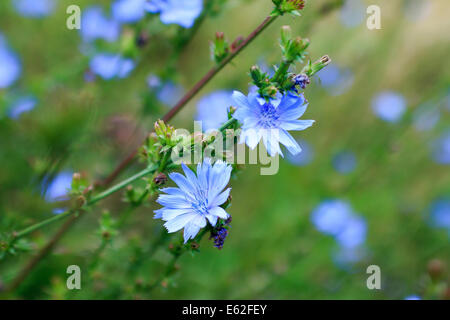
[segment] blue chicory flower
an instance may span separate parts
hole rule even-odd
[[[222,124],[228,120],[228,112],[231,106],[233,105],[232,92],[220,90],[209,94],[201,98],[197,105],[197,120],[202,122],[203,131],[207,131],[211,129],[218,129]]]
[[[112,11],[112,15],[116,21],[123,23],[135,23],[143,18],[145,14],[145,10],[146,0],[116,0],[112,5],[111,9]]]
[[[184,240],[185,244],[189,239],[195,238],[201,228],[205,227],[208,221],[213,226],[217,225],[218,218],[223,219],[228,219],[229,215],[220,205],[226,202],[230,193],[230,187],[223,191],[230,179],[232,167],[221,161],[217,161],[213,165],[210,159],[206,159],[197,165],[197,172],[195,175],[184,163],[182,166],[185,176],[179,173],[172,173],[168,176],[177,184],[178,188],[172,187],[165,188],[161,190],[164,194],[159,196],[157,202],[163,206],[161,209],[155,210],[155,219],[161,219],[167,222],[164,225],[167,229],[169,233],[175,232],[184,228]]]
[[[397,93],[390,91],[386,91],[380,93],[373,98],[372,103],[372,109],[376,116],[385,121],[395,123],[399,121],[402,117],[406,110],[406,102],[405,98],[401,95]]]
[[[21,15],[25,17],[38,18],[45,17],[53,13],[56,5],[55,0],[12,0],[13,5],[16,11]]]
[[[120,24],[112,19],[108,19],[104,14],[102,8],[98,6],[94,6],[84,9],[81,17],[81,27],[80,31],[83,41],[88,42],[93,41],[97,39],[101,39],[105,40],[109,42],[113,42],[117,40],[120,34]]]
[[[53,202],[66,200],[68,199],[67,195],[71,188],[72,182],[73,172],[69,171],[62,171],[55,176],[46,189],[42,190],[44,197],[47,202]]]
[[[420,296],[416,295],[411,295],[406,297],[405,296],[404,300],[422,300],[422,299]]]
[[[357,161],[356,162],[356,157],[354,153],[350,151],[341,151],[333,157],[332,164],[336,171],[343,174],[347,174],[351,172],[355,169]]]
[[[364,243],[366,239],[367,227],[366,221],[362,218],[353,214],[346,222],[345,220],[345,225],[341,231],[336,235],[336,240],[341,247],[348,248],[355,248],[360,246]]]
[[[432,157],[435,162],[439,164],[445,165],[449,165],[450,163],[450,131],[448,131],[443,134],[432,143]]]
[[[292,164],[296,166],[305,166],[309,164],[313,161],[314,157],[314,152],[312,146],[307,142],[303,140],[297,139],[296,140],[298,144],[299,144],[301,148],[301,152],[293,156],[290,152],[286,155],[286,159]]]
[[[174,106],[180,99],[183,96],[184,90],[182,86],[174,83],[170,81],[167,81],[161,85],[156,94],[159,101],[168,106]]]
[[[185,28],[191,28],[194,24],[195,20],[199,17],[203,9],[203,0],[188,0],[190,1],[182,0],[151,0],[145,5],[146,10],[152,13],[160,13],[160,17],[161,21],[165,24],[177,24]]]
[[[24,96],[15,100],[11,105],[9,109],[9,117],[15,120],[19,118],[21,114],[30,111],[35,107],[37,103],[37,99],[35,97],[31,96]]]
[[[450,198],[442,198],[444,199],[439,199],[433,202],[431,206],[430,223],[435,227],[448,229],[450,232]]]
[[[320,203],[313,211],[311,217],[311,221],[320,232],[334,236],[338,244],[343,248],[356,248],[361,246],[365,242],[367,231],[367,226],[366,221],[355,213],[349,203],[338,199],[331,199]]]
[[[0,89],[9,87],[16,82],[19,77],[21,73],[22,68],[21,63],[18,57],[15,52],[11,50],[3,36],[0,33]]]
[[[440,111],[434,104],[430,103],[426,103],[421,105],[418,109],[414,111],[413,120],[413,125],[417,131],[428,131],[434,128],[438,122],[441,116]]]
[[[334,63],[332,63],[317,73],[317,75],[320,80],[320,84],[328,91],[331,96],[337,96],[345,93],[352,85],[354,81],[354,76],[352,71],[348,68],[341,67]]]
[[[313,211],[311,217],[312,222],[318,230],[326,234],[336,236],[346,227],[347,221],[353,216],[353,211],[351,207],[347,202],[341,200],[335,199],[324,201],[317,206]]]
[[[90,68],[93,72],[101,77],[106,80],[109,80],[115,78],[126,78],[135,67],[135,63],[132,59],[124,58],[120,54],[100,53],[93,57],[90,62]]]
[[[238,108],[232,116],[242,123],[242,130],[240,143],[244,142],[253,150],[262,139],[265,146],[270,156],[274,156],[277,154],[283,155],[280,148],[279,143],[283,144],[294,155],[300,153],[301,149],[298,143],[288,132],[288,130],[303,130],[311,126],[316,121],[312,120],[297,120],[303,115],[306,110],[308,105],[303,95],[285,94],[269,101],[264,100],[257,92],[250,92],[247,98],[242,92],[234,91],[232,96]]]
[[[71,189],[72,183],[73,172],[69,171],[62,171],[56,175],[46,188],[44,186],[47,179],[46,177],[44,180],[42,192],[42,195],[46,201],[51,203],[55,202],[66,201],[69,199],[68,194]],[[60,214],[67,210],[64,208],[56,208],[52,210],[54,214]]]

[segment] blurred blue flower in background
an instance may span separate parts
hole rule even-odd
[[[202,121],[202,126],[204,131],[212,129],[218,129],[222,124],[228,120],[228,112],[230,108],[233,104],[232,93],[231,91],[226,91],[220,90],[211,93],[202,97],[199,101],[197,105],[197,116],[195,120]]]
[[[340,267],[346,269],[351,265],[356,263],[362,260],[366,255],[366,250],[362,247],[345,247],[339,246],[341,247],[336,248],[333,253],[333,259],[336,264]]]
[[[297,120],[303,115],[307,108],[308,104],[303,95],[299,96],[288,94],[272,99],[268,102],[264,99],[256,92],[250,92],[248,97],[238,91],[234,91],[232,96],[237,109],[232,116],[242,123],[242,131],[240,137],[240,143],[245,143],[253,150],[261,140],[265,146],[269,155],[273,157],[278,154],[283,155],[279,145],[280,143],[286,147],[291,154],[297,154],[301,152],[301,148],[297,142],[288,131],[298,131],[305,130],[314,124],[315,120]]]
[[[378,94],[373,98],[372,103],[372,109],[376,116],[385,121],[395,123],[399,121],[402,117],[406,110],[406,102],[405,98],[401,95],[395,92],[389,91],[385,91]]]
[[[311,217],[312,222],[318,230],[326,234],[336,236],[345,228],[348,221],[353,215],[353,211],[350,205],[346,202],[341,200],[335,199],[326,200],[319,204],[313,211]]]
[[[183,27],[187,28],[191,28],[196,20],[200,15],[203,9],[203,0],[188,0],[190,1],[182,0],[150,0],[145,5],[146,10],[152,13],[160,13],[160,17],[161,21],[165,24],[177,24]]]
[[[147,84],[150,89],[155,90],[160,87],[162,83],[160,78],[157,76],[153,74],[150,74],[147,78]]]
[[[345,222],[343,229],[336,235],[336,240],[341,247],[348,248],[354,248],[360,246],[364,243],[366,239],[367,227],[366,221],[361,217],[355,215],[351,215]]]
[[[73,172],[69,171],[62,171],[56,175],[46,188],[44,187],[48,179],[48,177],[44,178],[42,194],[47,202],[54,202],[65,201],[69,199],[68,194],[71,188],[72,182]],[[63,208],[55,208],[52,213],[58,214],[62,213],[67,209]]]
[[[334,169],[340,173],[345,174],[352,172],[356,167],[357,162],[356,157],[354,153],[350,151],[341,151],[333,157],[333,158],[332,162]]]
[[[134,68],[135,64],[132,59],[124,58],[120,54],[101,53],[96,55],[91,59],[90,63],[90,67],[93,72],[101,77],[106,80],[109,80],[115,78],[126,78]]]
[[[301,152],[295,155],[288,153],[286,155],[286,159],[292,164],[298,166],[305,166],[309,164],[313,161],[314,157],[314,152],[312,147],[309,143],[305,141],[300,139],[296,139],[296,140],[299,145],[301,149]]]
[[[404,300],[422,300],[420,296],[416,295],[412,295],[405,297]]]
[[[89,42],[98,39],[103,39],[110,42],[116,41],[119,37],[120,33],[120,24],[112,19],[109,19],[104,15],[102,7],[94,6],[85,9],[82,13],[81,20],[81,27],[80,31],[83,41]]]
[[[180,100],[184,93],[184,88],[180,85],[174,83],[170,81],[167,81],[161,85],[157,91],[157,97],[159,101],[166,105],[171,107],[173,106]]]
[[[0,88],[6,88],[12,85],[19,77],[21,73],[21,63],[17,55],[11,50],[3,36],[0,33]]]
[[[361,24],[365,21],[366,17],[366,7],[361,0],[346,0],[340,12],[340,19],[342,24],[347,27],[355,27]]]
[[[348,202],[337,199],[330,199],[322,202],[314,209],[311,215],[311,221],[320,232],[333,236],[339,246],[333,254],[334,261],[340,266],[345,267],[349,264],[355,263],[361,260],[365,254],[364,244],[366,240],[367,232],[367,224],[366,220],[355,213]]]
[[[434,106],[434,105],[430,103],[426,103],[418,107],[415,111],[413,117],[413,125],[417,131],[428,131],[434,128],[438,122],[440,118],[440,113],[439,109]]]
[[[37,18],[41,18],[49,15],[53,13],[55,9],[56,4],[55,0],[12,0],[13,5],[16,11],[21,15],[25,17]]]
[[[164,225],[167,229],[169,233],[175,232],[184,228],[184,242],[194,238],[201,228],[205,227],[208,221],[212,226],[216,226],[218,219],[229,219],[228,213],[220,206],[228,200],[231,188],[224,189],[228,184],[231,175],[232,167],[224,162],[218,160],[212,165],[210,159],[205,159],[203,162],[198,164],[196,174],[183,163],[182,166],[185,176],[179,173],[172,173],[168,176],[177,184],[178,188],[170,187],[160,190],[167,194],[162,194],[158,197],[157,202],[164,207],[155,211],[154,219],[161,219],[167,222]]]
[[[112,15],[116,21],[123,23],[132,23],[136,22],[140,20],[144,17],[145,13],[145,8],[146,0],[116,0],[112,5],[111,10],[112,8]]]
[[[353,73],[350,69],[346,68],[342,68],[332,63],[317,73],[320,83],[331,95],[336,96],[343,94],[352,86],[354,81],[354,77]]]
[[[67,195],[71,188],[73,172],[69,171],[63,171],[58,173],[48,185],[47,189],[41,190],[44,197],[47,202],[52,202],[66,200],[68,199]]]
[[[432,143],[432,157],[435,162],[439,164],[447,165],[450,164],[450,131],[448,131],[443,134]]]
[[[430,220],[431,224],[435,227],[448,229],[450,232],[450,199],[448,198],[442,198],[444,199],[439,199],[433,202],[431,206],[430,213]]]
[[[20,97],[14,101],[13,102],[9,108],[9,117],[13,119],[18,119],[22,113],[30,111],[35,107],[37,103],[37,99],[35,97],[31,96],[22,96],[24,97]]]

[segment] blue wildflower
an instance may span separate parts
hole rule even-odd
[[[260,97],[257,92],[251,92],[247,97],[238,91],[234,91],[232,96],[238,108],[232,116],[242,123],[242,130],[240,143],[244,142],[253,150],[262,139],[265,146],[271,157],[277,154],[283,155],[280,148],[279,143],[285,145],[289,152],[295,155],[301,152],[301,148],[294,138],[288,132],[288,130],[303,130],[311,126],[316,121],[312,120],[296,120],[306,112],[307,104],[303,95],[286,94],[280,97],[267,101]]]
[[[105,40],[109,42],[113,42],[117,40],[119,36],[120,32],[120,24],[112,19],[108,19],[104,14],[102,8],[98,6],[93,6],[83,10],[81,18],[81,27],[80,32],[82,37],[84,41],[89,42],[97,39],[101,39]]]
[[[37,18],[41,18],[49,15],[53,13],[56,4],[54,0],[12,0],[15,10],[21,15],[25,17]]]
[[[435,107],[432,103],[425,103],[418,108],[414,113],[413,118],[413,124],[416,130],[421,131],[429,131],[435,127],[439,120],[441,115],[439,109]]]
[[[13,102],[9,109],[9,117],[13,119],[18,119],[22,113],[30,111],[36,106],[37,102],[36,98],[32,96],[25,96],[19,98]]]
[[[321,85],[328,90],[329,94],[333,96],[337,96],[342,94],[346,92],[352,85],[354,81],[354,77],[353,73],[350,69],[346,68],[340,67],[333,63],[331,63],[325,68],[318,72],[317,76],[319,77]]]
[[[431,224],[436,227],[441,228],[445,228],[449,230],[450,230],[450,198],[445,198],[447,199],[440,199],[435,201],[431,206],[431,212],[430,216]]]
[[[327,200],[318,205],[313,211],[311,218],[312,222],[318,230],[326,234],[336,236],[345,229],[347,223],[352,216],[353,215],[353,211],[351,207],[348,203],[341,200],[334,199],[332,200]]]
[[[405,296],[404,300],[422,300],[422,299],[420,296],[416,295],[411,295],[406,297]]]
[[[221,161],[217,161],[213,166],[210,159],[205,159],[202,164],[198,163],[196,175],[183,163],[182,166],[185,176],[179,173],[172,173],[168,176],[177,184],[178,188],[172,187],[161,189],[165,194],[159,196],[157,202],[163,206],[161,209],[155,210],[155,219],[161,219],[167,222],[164,225],[167,229],[169,233],[175,232],[184,228],[184,242],[194,238],[201,228],[205,227],[208,221],[213,226],[217,225],[218,218],[227,219],[229,216],[225,210],[219,206],[227,201],[231,189],[229,188],[223,191],[229,181],[232,169],[232,167]]]
[[[153,90],[159,88],[162,84],[161,80],[157,75],[151,74],[147,77],[146,83],[147,82],[148,87]]]
[[[381,119],[385,121],[395,123],[399,121],[403,115],[406,110],[406,102],[405,98],[401,95],[391,91],[386,91],[380,93],[373,98],[372,103],[372,108],[374,113]]]
[[[93,72],[101,77],[106,80],[109,80],[115,78],[126,78],[129,74],[135,67],[135,63],[132,59],[124,58],[120,54],[100,53],[93,57],[90,62],[90,68]]]
[[[314,152],[312,146],[307,142],[303,140],[297,139],[296,140],[301,148],[301,152],[295,155],[293,155],[289,153],[286,155],[286,159],[292,164],[298,166],[305,166],[309,164],[313,161],[314,157]]]
[[[71,189],[72,183],[73,172],[69,171],[63,171],[56,175],[46,188],[45,185],[48,180],[47,176],[44,180],[42,190],[42,195],[46,201],[51,203],[65,201],[69,200],[68,194]],[[53,211],[54,214],[60,214],[67,210],[67,208],[54,208]]]
[[[174,83],[170,81],[167,81],[161,85],[157,92],[157,97],[159,101],[168,106],[172,106],[176,104],[182,96],[184,92],[184,91],[183,87]]]
[[[356,157],[354,153],[349,151],[341,151],[333,157],[332,163],[335,170],[339,172],[339,173],[346,174],[351,172],[355,169],[356,165]]]
[[[12,85],[19,77],[21,73],[21,69],[22,69],[20,61],[17,55],[10,49],[2,35],[0,33],[0,88],[6,88]]]
[[[367,227],[366,222],[363,218],[353,215],[345,221],[345,224],[342,230],[340,230],[336,236],[336,240],[341,247],[348,248],[354,248],[358,247],[364,243],[366,239]]]
[[[115,20],[124,23],[134,23],[140,20],[144,17],[145,13],[145,9],[144,8],[146,4],[146,0],[117,0],[112,4],[111,11],[112,9],[112,14]]]
[[[333,254],[333,259],[336,264],[340,267],[346,269],[351,265],[356,263],[362,260],[366,255],[367,254],[365,249],[361,246],[357,247],[343,247],[341,246],[337,248],[336,249]]]
[[[435,162],[439,164],[448,165],[450,164],[450,131],[448,131],[435,140],[432,145],[432,157]]]
[[[196,20],[200,15],[203,9],[203,0],[188,0],[190,1],[182,0],[151,0],[145,6],[146,10],[152,13],[160,13],[160,17],[161,21],[165,24],[177,24],[185,28],[191,28]]]
[[[228,120],[228,112],[231,106],[233,105],[232,92],[228,91],[224,91],[220,90],[209,94],[201,98],[197,105],[197,115],[196,119],[199,121],[202,121],[202,126],[204,131],[212,129],[218,129],[222,124]]]
[[[63,171],[56,175],[53,179],[49,184],[47,188],[42,191],[43,196],[47,202],[53,202],[66,200],[68,199],[67,195],[71,188],[73,172],[69,171]]]

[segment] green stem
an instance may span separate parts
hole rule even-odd
[[[141,178],[157,170],[157,166],[153,165],[143,170],[131,177],[121,182],[99,194],[91,198],[83,207],[76,209],[72,209],[60,214],[26,228],[21,231],[14,234],[14,238],[17,239],[25,236],[31,233],[48,225],[63,219],[76,213],[80,210],[89,207],[116,192],[122,189],[128,185]]]
[[[282,77],[288,72],[290,65],[294,62],[290,60],[283,60],[282,64],[280,66],[273,77],[273,81],[279,83],[281,86],[283,78]]]

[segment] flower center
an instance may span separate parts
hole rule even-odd
[[[277,127],[278,123],[279,116],[277,112],[277,110],[273,105],[269,103],[265,103],[261,108],[260,115],[258,123],[258,125],[264,128],[270,128]]]
[[[208,214],[208,199],[204,191],[199,191],[194,201],[192,201],[192,208],[198,213],[202,215],[204,215]]]

